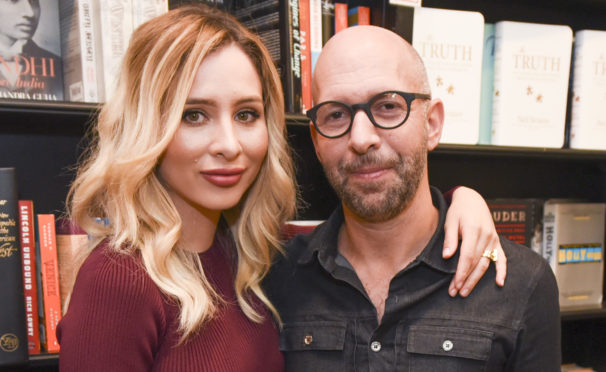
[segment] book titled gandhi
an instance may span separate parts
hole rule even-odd
[[[445,114],[444,124],[440,142],[445,143],[474,144],[478,143],[479,133],[480,103],[484,24],[484,19],[481,13],[477,12],[418,7],[414,9],[414,16],[412,38],[412,44],[419,53],[425,64],[433,98],[440,98],[444,102]]]
[[[575,42],[573,62],[573,79],[572,90],[570,144],[570,148],[606,150],[606,112],[603,107],[606,102],[606,31],[588,30],[580,30],[575,35]]]
[[[544,206],[544,219],[543,254],[553,269],[558,283],[560,307],[593,307],[601,306],[603,296],[604,250],[605,219],[606,203],[580,203],[557,200],[548,200]]]
[[[568,26],[504,21],[495,24],[495,41],[492,122],[492,145],[559,148],[563,146],[565,135],[565,123],[572,44],[572,29]]]
[[[63,78],[59,24],[59,9],[58,0],[44,0],[46,1],[4,2],[0,8],[0,57],[0,98],[9,99],[38,100],[54,101],[63,100]]]

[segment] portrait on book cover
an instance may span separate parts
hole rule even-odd
[[[60,42],[58,0],[0,0],[0,98],[36,100],[63,100],[63,79]]]

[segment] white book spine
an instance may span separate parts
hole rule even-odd
[[[139,27],[143,23],[155,17],[167,12],[169,7],[168,4],[168,0],[132,0],[132,24],[133,30]]]
[[[563,144],[572,43],[572,31],[569,26],[537,24],[503,21],[496,24],[495,35],[494,86],[492,124],[492,145],[560,148]]]
[[[557,211],[557,204],[549,203],[544,204],[543,231],[543,244],[542,255],[550,265],[555,274],[557,267],[556,243],[555,239],[557,235],[557,225],[556,221]]]
[[[121,64],[133,30],[132,23],[132,0],[97,0],[98,4],[100,24],[101,26],[101,41],[103,60],[103,75],[104,95],[106,101],[114,91]]]
[[[475,12],[428,8],[415,8],[414,14],[412,44],[419,53],[425,64],[431,88],[432,98],[439,98],[444,102],[445,116],[441,142],[446,143],[477,144],[479,137],[480,103],[484,24],[484,19],[481,13]]]
[[[577,31],[575,38],[572,96],[571,113],[570,148],[606,150],[606,112],[603,107],[606,100],[606,31],[586,30]]]
[[[322,0],[310,0],[310,42],[312,65],[312,71],[314,70],[317,59],[318,58],[322,48]]]
[[[102,97],[99,82],[99,73],[97,65],[99,50],[97,43],[97,27],[95,19],[95,7],[92,0],[60,0],[62,51],[64,55],[64,82],[66,98],[71,101],[100,102]]]

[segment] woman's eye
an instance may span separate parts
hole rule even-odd
[[[196,110],[187,110],[183,115],[183,120],[189,123],[200,123],[205,120],[205,116],[203,112]]]
[[[235,116],[236,120],[243,122],[250,122],[254,121],[260,117],[260,116],[256,111],[248,110],[243,110],[245,111],[241,111],[237,112]]]

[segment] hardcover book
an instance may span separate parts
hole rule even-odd
[[[571,113],[570,148],[606,150],[606,112],[603,107],[606,100],[606,31],[588,30],[582,30],[575,33],[575,40],[573,68]]]
[[[315,64],[320,53],[323,45],[322,37],[323,33],[322,24],[322,0],[310,0],[310,37],[309,35],[312,66],[312,73],[315,68]]]
[[[280,34],[282,49],[281,64],[282,80],[285,96],[285,107],[287,112],[292,113],[300,113],[302,108],[301,69],[301,55],[299,13],[299,5],[298,1],[280,1]]]
[[[603,281],[604,265],[603,261],[606,214],[606,203],[580,203],[549,200],[544,204],[544,223],[543,252],[555,274],[558,283],[560,307],[601,307],[603,296]]]
[[[486,23],[484,26],[484,37],[481,80],[480,115],[479,144],[491,144],[492,116],[492,111],[494,68],[494,63],[495,25],[492,23]]]
[[[46,335],[46,348],[49,353],[58,353],[60,349],[56,334],[56,328],[62,316],[59,278],[56,239],[55,218],[53,214],[37,214],[38,230],[38,236],[40,251],[40,270],[42,274],[42,281],[44,305],[44,316]]]
[[[59,13],[58,0],[44,0],[46,1],[4,2],[0,10],[0,15],[3,24],[0,28],[0,98],[32,100],[45,100],[52,101],[63,100],[63,76],[59,22]]]
[[[28,360],[28,340],[26,332],[22,264],[19,234],[18,200],[17,198],[18,192],[15,168],[0,168],[0,297],[3,303],[0,307],[0,366],[5,366],[23,363]]]
[[[336,33],[348,27],[348,4],[343,2],[335,2],[334,12],[335,26],[335,33]]]
[[[322,10],[322,45],[325,45],[328,40],[334,35],[335,27],[335,22],[334,15],[335,5],[334,0],[321,0]]]
[[[30,355],[41,353],[41,348],[39,328],[38,289],[37,278],[36,247],[33,200],[18,200],[20,241],[22,254],[22,263],[25,305],[25,311],[28,346],[28,351]]]
[[[103,78],[103,94],[104,100],[107,100],[114,91],[122,60],[128,46],[131,35],[133,31],[133,1],[137,4],[137,0],[97,0],[96,3],[98,16],[100,25],[101,53],[103,64],[102,68]]]
[[[444,102],[445,116],[440,143],[477,144],[479,136],[479,123],[484,23],[484,19],[481,13],[477,12],[418,7],[414,9],[412,44],[419,53],[425,64],[431,88],[432,98],[439,98]]]
[[[155,17],[167,12],[169,8],[168,0],[132,0],[132,28],[133,30],[139,27],[143,23]]]
[[[572,44],[572,31],[569,26],[502,21],[495,24],[494,86],[492,117],[492,144],[510,146],[561,148],[564,143],[565,123]]]
[[[302,103],[301,110],[303,114],[312,107],[312,90],[311,86],[312,70],[310,35],[310,0],[299,0],[300,37],[300,47],[301,51],[300,55],[301,65],[301,91]]]
[[[491,212],[496,227],[497,233],[512,241],[530,248],[540,255],[542,254],[543,212],[543,207],[544,201],[540,199],[522,199],[500,198],[498,199],[490,199],[486,201]]]
[[[370,8],[366,6],[357,6],[348,10],[348,26],[363,25],[370,25]]]
[[[65,98],[70,101],[89,102],[103,102],[104,98],[101,42],[99,24],[98,11],[94,0],[60,0],[61,48],[63,52],[63,69]]]

